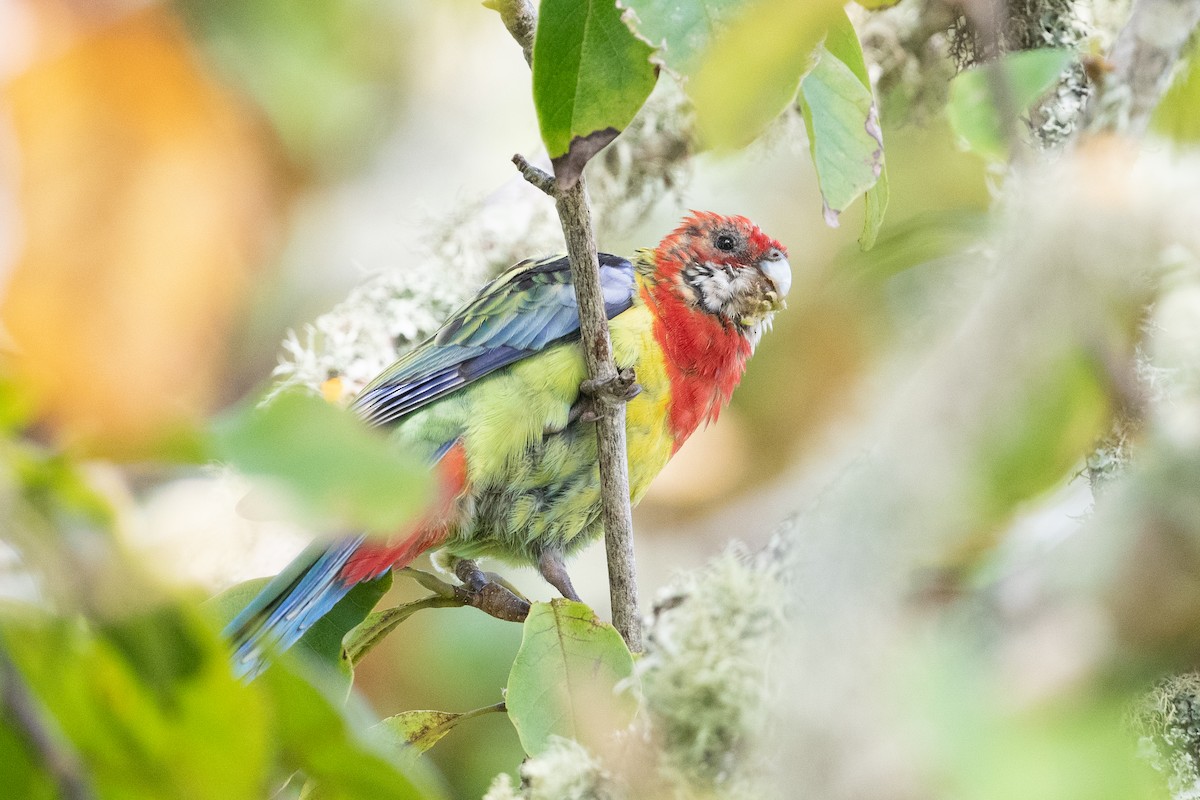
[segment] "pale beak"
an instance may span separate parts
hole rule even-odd
[[[773,249],[758,263],[758,267],[774,286],[778,295],[781,299],[786,296],[790,288],[792,281],[790,265],[785,255],[778,249]]]

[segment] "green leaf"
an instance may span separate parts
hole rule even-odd
[[[832,226],[838,225],[838,217],[858,196],[866,194],[866,216],[860,244],[864,250],[872,246],[880,228],[888,197],[882,136],[877,110],[860,44],[848,17],[843,12],[830,27],[816,64],[802,82],[799,97],[824,206],[826,221]]]
[[[1008,142],[1005,135],[1019,120],[1002,120],[994,92],[996,81],[1004,81],[1011,99],[1013,113],[1022,115],[1053,86],[1074,55],[1071,51],[1060,49],[1040,49],[1007,54],[997,63],[978,66],[964,71],[951,81],[947,107],[948,118],[954,131],[968,149],[990,160],[1003,161],[1008,158]]]
[[[542,0],[533,52],[533,95],[541,132],[559,182],[567,189],[577,181],[587,161],[611,141],[630,123],[654,87],[658,73],[649,60],[652,50],[623,24],[614,0]]]
[[[252,684],[263,686],[273,701],[276,740],[281,750],[281,759],[287,768],[302,772],[312,780],[312,790],[305,795],[326,798],[371,798],[375,800],[417,800],[436,796],[421,778],[409,774],[404,764],[371,737],[364,723],[365,711],[352,704],[346,712],[334,687],[320,685],[320,680],[305,680],[292,667],[294,661],[284,657]]]
[[[1005,519],[1017,504],[1052,487],[1077,467],[1081,454],[1087,452],[1107,430],[1110,408],[1104,380],[1093,355],[1073,348],[1051,360],[1037,375],[1030,376],[1019,400],[1003,416],[993,412],[994,422],[978,445],[980,462],[974,472],[981,482],[981,507],[996,519]]]
[[[890,7],[898,4],[901,0],[854,0],[861,6],[869,10],[876,10]]]
[[[181,797],[247,799],[262,797],[267,778],[270,747],[268,712],[260,692],[237,681],[230,671],[223,643],[192,613],[181,607],[164,606],[126,620],[109,622],[94,633],[74,620],[3,620],[3,643],[57,729],[73,745],[100,797],[142,798]]]
[[[618,691],[618,684],[632,675],[632,657],[620,635],[612,626],[599,620],[591,609],[582,603],[557,599],[549,603],[534,603],[524,624],[522,642],[509,675],[506,698],[509,716],[528,755],[536,755],[545,750],[552,735],[570,738],[585,744],[602,741],[610,732],[628,724],[637,708],[630,694]]]
[[[504,703],[467,712],[455,713],[432,710],[417,710],[405,712],[384,719],[371,730],[379,740],[412,757],[427,751],[459,723],[489,713],[504,711]]]
[[[284,394],[264,408],[243,410],[215,426],[213,441],[216,456],[232,464],[245,473],[274,479],[306,511],[324,524],[393,533],[421,511],[431,492],[432,477],[427,467],[414,458],[399,451],[384,438],[352,415],[304,393]]]
[[[1200,114],[1196,113],[1200,106],[1200,40],[1198,38],[1186,67],[1177,75],[1153,113],[1150,124],[1152,130],[1179,143],[1194,144],[1200,141]]]
[[[786,108],[793,102],[813,54],[828,28],[841,12],[842,3],[837,0],[758,0],[724,28],[707,52],[687,87],[696,109],[696,124],[702,143],[715,149],[737,148],[750,143]]]

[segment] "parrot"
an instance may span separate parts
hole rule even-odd
[[[349,407],[366,424],[386,429],[391,444],[423,457],[436,475],[436,496],[420,520],[386,539],[358,535],[310,546],[266,586],[226,627],[235,673],[248,681],[265,667],[268,654],[288,648],[355,586],[407,565],[423,552],[436,548],[458,559],[492,558],[515,565],[531,565],[566,598],[578,600],[564,561],[603,533],[595,416],[588,414],[590,397],[580,388],[588,378],[580,337],[580,320],[567,256],[524,260],[488,283],[429,338],[403,355],[359,392]],[[633,371],[637,384],[625,412],[630,500],[636,505],[665,464],[700,426],[714,422],[731,397],[761,336],[783,305],[793,280],[786,250],[746,217],[693,211],[653,249],[638,250],[632,260],[603,252],[598,255],[600,281],[616,368]]]

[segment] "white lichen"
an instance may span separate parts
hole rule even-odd
[[[582,745],[572,740],[552,736],[549,748],[538,756],[525,759],[520,768],[521,785],[515,785],[507,772],[496,777],[482,800],[625,800],[626,795],[618,788],[618,784],[597,759]]]
[[[773,546],[753,558],[737,543],[701,570],[681,574],[659,595],[647,626],[646,651],[636,666],[654,739],[661,745],[660,770],[682,797],[702,795],[709,798],[766,797],[766,761],[759,746],[770,726],[773,691],[770,652],[786,631],[785,539],[781,536]]]
[[[1176,800],[1200,800],[1200,677],[1200,673],[1187,673],[1166,679],[1155,687],[1131,713],[1133,726],[1139,738],[1139,752],[1154,768],[1165,776],[1171,796]]]

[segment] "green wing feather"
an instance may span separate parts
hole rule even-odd
[[[579,315],[567,257],[561,256],[521,262],[482,288],[476,297],[448,319],[435,335],[407,353],[361,391],[351,408],[372,425],[389,425],[496,370],[544,350],[550,344],[578,336]],[[633,264],[617,255],[599,254],[601,284],[609,320],[631,307],[636,289]]]

